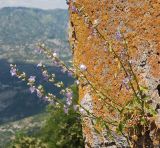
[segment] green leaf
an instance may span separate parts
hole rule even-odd
[[[140,86],[140,89],[141,91],[146,93],[147,91],[148,93],[148,87],[144,86]]]
[[[120,122],[117,129],[117,132],[123,133],[124,125],[122,122]]]
[[[105,129],[109,130],[109,126],[105,123],[104,122]]]
[[[146,121],[144,117],[143,116],[140,120],[141,125],[145,125],[146,123]]]
[[[153,109],[151,106],[148,110],[151,115],[156,115],[158,113],[154,110],[156,109]]]
[[[95,132],[99,134],[101,134],[98,130],[94,127]]]

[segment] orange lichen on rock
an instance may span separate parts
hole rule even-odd
[[[127,40],[128,48],[127,50],[130,56],[130,60],[132,61],[133,70],[137,76],[139,84],[147,85],[150,91],[150,95],[155,92],[156,88],[160,83],[160,10],[160,2],[156,0],[151,0],[147,1],[141,0],[127,0],[123,1],[115,0],[106,1],[106,0],[101,1],[95,0],[76,0],[76,5],[85,13],[85,17],[84,17],[76,12],[70,10],[70,21],[74,30],[74,36],[69,40],[74,40],[73,46],[74,56],[74,64],[78,66],[81,64],[85,64],[87,67],[87,77],[95,86],[97,88],[105,94],[110,97],[118,104],[122,105],[132,98],[133,91],[129,90],[123,85],[123,81],[126,77],[126,75],[122,69],[119,62],[115,56],[110,50],[106,43],[112,44],[114,50],[124,61],[129,59],[123,58],[123,50],[125,50],[124,42],[121,39],[120,41],[116,39],[116,33],[120,30],[123,34],[125,39]],[[86,94],[89,93],[92,97],[93,107],[93,111],[96,115],[104,117],[107,113],[103,109],[104,102],[99,100],[98,96],[86,85],[80,87],[80,102],[84,100]],[[102,36],[98,34],[95,28],[87,24],[88,18],[94,26],[94,22],[98,22],[96,28],[101,32]],[[84,134],[86,134],[86,137],[90,137],[89,143],[93,142],[93,137],[89,133],[88,128],[84,128]],[[157,92],[153,99],[160,101],[159,97]],[[72,7],[72,2],[69,6]],[[134,84],[135,88],[136,90],[136,84]]]

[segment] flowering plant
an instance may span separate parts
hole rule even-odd
[[[61,68],[63,72],[69,73],[68,75],[72,76],[76,79],[75,84],[82,86],[88,86],[92,93],[96,94],[96,96],[103,104],[103,108],[113,115],[109,115],[104,118],[104,117],[95,114],[81,104],[80,103],[76,106],[74,106],[77,110],[77,106],[83,115],[81,116],[86,116],[92,119],[95,128],[98,133],[100,129],[96,129],[97,124],[101,125],[102,129],[109,133],[111,138],[115,139],[115,133],[116,133],[124,137],[130,147],[135,147],[139,145],[143,146],[143,147],[156,145],[160,143],[160,129],[159,116],[155,110],[152,105],[152,101],[148,95],[148,88],[140,85],[137,77],[134,71],[132,64],[134,63],[129,54],[128,49],[129,49],[127,41],[119,28],[115,34],[116,41],[123,43],[123,49],[120,54],[114,49],[111,41],[107,40],[103,34],[98,28],[101,21],[97,19],[93,21],[90,19],[89,15],[85,13],[84,8],[79,4],[74,1],[66,1],[69,5],[71,13],[75,13],[84,20],[84,24],[91,30],[91,36],[96,36],[102,39],[105,51],[113,55],[116,60],[118,64],[119,70],[123,71],[124,77],[121,84],[120,89],[123,87],[132,92],[131,99],[125,102],[123,106],[108,94],[108,90],[104,89],[100,86],[99,82],[94,83],[87,77],[91,75],[91,73],[89,73],[87,65],[83,63],[77,65],[73,62],[73,66],[69,67],[62,61],[60,59],[56,53],[51,51],[42,44],[38,45],[40,51],[47,55],[47,57],[51,59],[55,65]],[[16,65],[11,65],[11,75],[16,76],[27,82],[30,88],[31,93],[36,92],[39,97],[44,99],[51,103],[56,103],[63,107],[65,113],[68,113],[68,108],[73,105],[72,102],[72,91],[68,88],[64,88],[63,82],[56,81],[55,75],[48,72],[45,66],[41,62],[37,66],[42,69],[42,74],[46,80],[52,83],[56,86],[62,89],[61,92],[65,97],[66,99],[65,103],[59,99],[53,94],[47,93],[42,85],[36,86],[35,81],[36,77],[32,76],[28,78],[25,73],[22,73],[17,70]]]

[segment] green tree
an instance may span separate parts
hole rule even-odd
[[[68,111],[68,113],[65,113],[64,109],[61,107],[55,105],[51,105],[49,108],[50,115],[49,116],[46,122],[46,124],[42,129],[42,140],[46,143],[48,143],[48,147],[51,148],[82,148],[84,147],[84,143],[82,133],[82,127],[81,122],[80,115],[77,110],[76,112],[75,110],[75,106],[71,106]],[[72,104],[76,104],[77,102],[78,97],[77,88],[73,86],[72,88],[73,94],[73,99],[74,103]]]
[[[67,113],[61,106],[54,104],[48,106],[48,117],[47,117],[45,125],[43,126],[41,130],[35,133],[34,133],[31,138],[29,135],[23,134],[19,134],[14,141],[11,148],[60,148],[83,148],[84,146],[84,142],[82,132],[82,128],[80,115],[76,108],[77,107],[76,105],[72,105],[67,111]],[[77,102],[78,97],[77,88],[73,86],[72,88],[73,94],[73,104],[76,104]]]

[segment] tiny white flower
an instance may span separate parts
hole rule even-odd
[[[81,83],[79,82],[81,81],[77,80],[74,82],[78,85]]]
[[[40,47],[43,47],[44,49],[45,45],[44,43],[40,45],[42,46]]]
[[[97,27],[99,25],[100,21],[101,20],[98,19],[94,20],[93,25],[93,27]]]
[[[41,61],[38,65],[37,63],[37,67],[42,67],[42,63]]]
[[[85,114],[85,110],[82,108],[80,108],[79,111],[82,115]]]
[[[87,67],[83,64],[81,64],[79,68],[80,68],[81,71],[86,71],[87,69]]]
[[[57,57],[57,53],[54,52],[53,55],[53,57]]]

